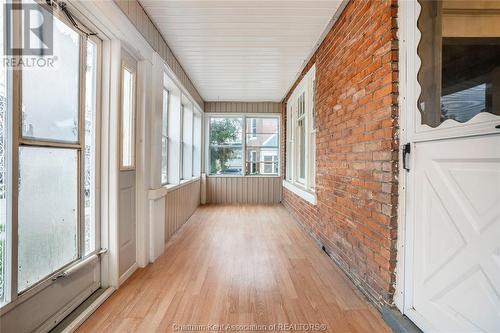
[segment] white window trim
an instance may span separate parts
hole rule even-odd
[[[315,187],[316,167],[315,169],[316,157],[312,154],[316,153],[315,140],[317,129],[312,129],[313,121],[313,116],[312,112],[313,106],[313,87],[315,79],[315,66],[313,66],[296,87],[287,101],[287,113],[286,126],[287,130],[286,141],[286,152],[285,156],[286,168],[286,179],[283,186],[311,203],[316,204]],[[300,148],[297,140],[299,120],[303,120],[305,128],[304,138],[305,152],[305,178],[300,178]],[[304,114],[298,117],[299,98],[303,93],[305,97],[305,110]]]
[[[206,129],[205,134],[205,165],[204,170],[208,178],[209,177],[281,177],[281,138],[283,134],[282,131],[282,117],[281,113],[236,113],[226,112],[224,113],[205,113],[206,116],[204,125]],[[235,175],[213,174],[210,173],[210,119],[213,118],[225,118],[223,117],[242,118],[243,124],[242,130],[243,132],[243,138],[242,143],[243,149],[242,160],[243,170],[242,175]],[[278,119],[278,174],[260,174],[254,175],[246,174],[246,154],[247,150],[246,145],[246,118],[274,118]]]

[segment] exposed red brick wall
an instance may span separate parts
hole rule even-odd
[[[396,30],[397,0],[381,0],[373,1],[351,0],[303,72],[296,85],[314,63],[316,64],[318,125],[317,140],[317,206],[313,206],[284,188],[283,203],[310,233],[323,244],[330,255],[371,299],[379,304],[391,303],[394,290],[396,249],[397,167],[398,152],[397,131],[398,55]],[[286,116],[286,105],[283,109],[283,120]]]

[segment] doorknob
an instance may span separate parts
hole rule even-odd
[[[498,125],[494,127],[497,129],[500,129],[500,125]]]

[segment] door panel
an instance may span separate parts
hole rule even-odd
[[[119,193],[120,207],[119,214],[120,218],[119,239],[120,248],[119,263],[119,275],[122,276],[131,267],[136,263],[136,236],[135,213],[135,171],[122,171],[120,174],[120,195]]]
[[[122,49],[121,98],[121,107],[120,122],[121,126],[120,135],[120,146],[119,201],[118,213],[119,221],[119,263],[118,268],[121,281],[136,263],[136,189],[135,150],[136,144],[135,135],[137,70],[137,61],[127,52]]]
[[[500,150],[500,135],[491,135],[469,138],[463,138],[417,143],[414,150],[415,166],[414,254],[413,281],[413,306],[416,312],[428,322],[428,326],[439,332],[473,332],[477,331],[494,332],[500,331]]]

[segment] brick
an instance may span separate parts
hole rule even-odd
[[[286,101],[295,87],[312,66],[316,63],[317,101],[316,167],[317,205],[312,205],[286,189],[283,189],[283,204],[312,236],[323,244],[335,258],[372,298],[391,305],[394,290],[397,228],[397,219],[398,107],[398,78],[397,0],[367,1],[351,0],[299,77],[285,99]],[[286,105],[282,105],[283,129],[286,129]],[[284,162],[286,133],[282,137],[282,159]],[[285,163],[281,163],[284,175]]]

